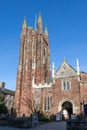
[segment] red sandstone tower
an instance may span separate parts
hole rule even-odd
[[[42,19],[40,14],[39,14],[37,22],[37,25],[35,30],[32,28],[31,27],[27,27],[26,19],[24,19],[20,41],[20,52],[18,68],[17,74],[16,87],[15,100],[14,104],[17,114],[17,115],[21,115],[26,114],[24,115],[28,115],[32,112],[29,110],[29,106],[26,105],[26,103],[24,103],[24,99],[29,98],[31,98],[33,101],[34,89],[32,85],[32,82],[37,85],[42,84],[44,84],[46,82],[46,78],[50,76],[50,51],[49,47],[48,32],[47,27],[46,27],[44,32],[43,33],[42,26]],[[27,103],[29,101],[28,99]]]

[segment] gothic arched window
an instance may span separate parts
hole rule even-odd
[[[63,81],[62,84],[62,90],[65,91],[72,89],[71,88],[70,81]]]
[[[50,110],[50,109],[52,102],[52,96],[47,96],[45,97],[44,98],[44,110]]]
[[[43,51],[44,57],[48,56],[47,55],[46,49],[45,47]]]

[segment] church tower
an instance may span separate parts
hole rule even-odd
[[[20,40],[20,51],[18,67],[17,73],[16,86],[15,99],[14,104],[15,110],[16,108],[17,115],[21,115],[22,116],[23,114],[28,115],[31,113],[28,107],[24,101],[25,100],[29,98],[33,99],[33,95],[34,89],[32,85],[32,80],[35,85],[44,84],[46,82],[46,78],[49,77],[50,77],[50,53],[49,44],[48,33],[47,26],[43,32],[42,19],[41,14],[39,14],[37,22],[36,28],[35,31],[32,27],[28,27],[27,25],[26,18],[24,18],[24,22],[23,22],[21,35]],[[29,100],[28,101],[29,103]]]

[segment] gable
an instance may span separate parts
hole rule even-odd
[[[76,76],[77,75],[76,70],[69,65],[65,60],[62,65],[60,67],[56,72],[55,74],[55,78],[62,78],[67,77]]]

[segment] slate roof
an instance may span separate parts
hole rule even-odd
[[[15,91],[7,89],[4,89],[0,88],[0,92],[6,94],[14,96],[15,95]]]

